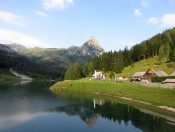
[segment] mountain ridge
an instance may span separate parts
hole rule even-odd
[[[84,43],[80,46],[72,46],[68,48],[41,48],[37,47],[31,48],[27,48],[21,45],[17,44],[11,44],[5,45],[12,49],[18,53],[26,56],[30,58],[36,58],[40,59],[44,57],[57,58],[65,58],[66,62],[71,63],[75,63],[73,62],[78,61],[82,64],[86,61],[96,56],[98,56],[105,52],[105,50],[103,49],[95,38],[90,38],[89,40]]]
[[[84,43],[82,44],[84,45],[79,46],[73,45],[67,48],[46,48],[36,47],[28,48],[25,46],[21,44],[11,43],[13,44],[3,44],[9,47],[15,51],[20,52],[22,52],[22,50],[28,50],[26,49],[30,50],[34,49],[47,50],[70,50],[76,48],[78,49],[78,47],[81,51],[81,49],[85,50],[86,49],[87,51],[86,47],[96,49],[100,52],[105,52],[105,51],[99,43],[95,38],[96,37],[91,37],[89,40]]]

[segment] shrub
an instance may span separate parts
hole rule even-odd
[[[151,82],[162,82],[167,79],[175,79],[175,76],[168,76],[160,77],[154,76],[156,77],[151,77]]]

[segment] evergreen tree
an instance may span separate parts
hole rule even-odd
[[[94,71],[94,67],[92,61],[87,61],[89,62],[86,62],[82,70],[84,71],[82,71],[83,77],[91,76],[92,75]]]
[[[159,62],[161,62],[161,59],[165,57],[166,57],[168,62],[169,59],[170,47],[168,43],[166,43],[162,45],[161,46],[159,50]]]
[[[169,53],[169,62],[171,62],[175,61],[175,56],[174,49],[171,49]]]
[[[81,78],[82,76],[82,71],[81,66],[79,62],[77,62],[75,63],[70,65],[65,74],[65,80],[76,80]]]
[[[131,51],[129,51],[127,47],[126,47],[123,52],[123,56],[124,66],[127,66],[132,64]]]

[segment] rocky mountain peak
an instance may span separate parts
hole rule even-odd
[[[99,43],[96,39],[95,37],[91,37],[88,41],[83,44],[83,46],[89,46],[99,49],[103,49]]]
[[[83,51],[83,54],[89,54],[87,55],[97,56],[103,53],[104,51],[104,50],[99,43],[95,38],[96,37],[91,37],[88,41],[84,43],[82,47],[81,47]]]

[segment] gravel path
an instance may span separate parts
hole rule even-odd
[[[22,74],[19,73],[11,69],[10,68],[10,72],[14,75],[20,78],[22,79],[20,80],[33,80],[33,79],[26,75]]]

